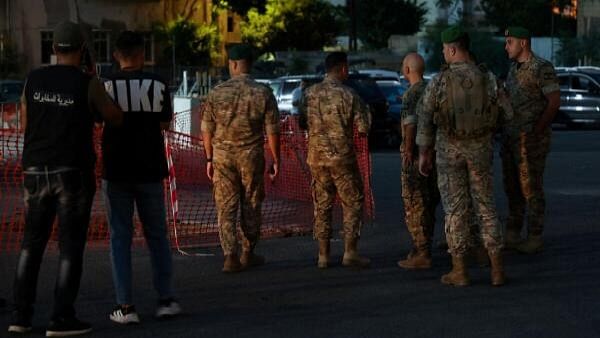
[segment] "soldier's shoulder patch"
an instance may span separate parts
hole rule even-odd
[[[478,66],[479,70],[483,73],[487,73],[488,72],[488,68],[486,64],[484,63],[480,63]]]

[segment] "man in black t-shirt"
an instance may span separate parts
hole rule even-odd
[[[174,301],[171,284],[172,278],[172,263],[170,245],[167,235],[166,215],[163,182],[168,173],[162,130],[168,129],[172,116],[171,102],[166,83],[156,75],[143,71],[145,53],[143,37],[138,33],[130,31],[123,31],[118,38],[114,55],[120,66],[120,71],[107,77],[105,89],[121,107],[124,112],[124,123],[122,127],[105,126],[103,135],[102,146],[104,166],[103,175],[103,190],[106,202],[110,229],[111,257],[117,304],[110,316],[111,321],[123,324],[139,323],[139,318],[133,305],[132,292],[131,245],[134,227],[133,221],[134,203],[140,218],[150,253],[154,277],[153,281],[159,299],[156,317],[174,316],[182,312],[179,304]]]
[[[34,70],[29,74],[21,101],[21,121],[25,133],[22,163],[24,176],[25,230],[15,276],[14,289],[15,312],[13,321],[7,330],[12,333],[30,332],[39,270],[45,248],[50,236],[54,220],[58,217],[59,265],[54,293],[55,299],[54,310],[46,333],[49,337],[81,334],[91,331],[91,326],[76,319],[73,306],[79,290],[84,252],[93,197],[96,189],[94,172],[95,158],[93,143],[93,131],[94,121],[100,118],[109,123],[121,124],[122,112],[104,91],[99,81],[81,70],[81,61],[85,46],[79,26],[71,22],[63,22],[55,28],[53,46],[59,64]]]

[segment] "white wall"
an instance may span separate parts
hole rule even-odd
[[[557,37],[553,38],[549,37],[535,37],[531,39],[532,47],[533,52],[538,56],[545,59],[551,61],[557,67],[555,55],[559,51],[560,47],[559,39]]]

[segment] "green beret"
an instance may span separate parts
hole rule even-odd
[[[531,36],[530,31],[525,28],[518,26],[511,26],[513,27],[508,27],[505,31],[505,36],[508,37],[513,37],[521,39],[529,39]]]
[[[441,33],[441,39],[443,43],[450,43],[455,41],[464,36],[465,36],[465,31],[459,26],[454,25],[448,28]]]
[[[252,60],[253,54],[252,48],[250,45],[244,44],[236,44],[229,48],[228,54],[229,60]]]

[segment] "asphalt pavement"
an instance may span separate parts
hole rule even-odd
[[[505,260],[509,284],[496,289],[489,285],[489,269],[470,267],[472,287],[455,288],[442,285],[438,279],[450,268],[448,254],[440,250],[434,252],[434,268],[418,272],[405,271],[397,267],[396,261],[404,257],[410,248],[409,236],[404,223],[400,187],[400,157],[395,151],[373,153],[376,224],[365,226],[360,243],[361,252],[372,259],[372,267],[364,271],[340,267],[343,244],[339,239],[332,243],[332,255],[337,264],[326,270],[316,269],[316,244],[310,236],[272,239],[260,242],[257,252],[266,256],[268,264],[236,275],[221,274],[222,256],[218,248],[198,250],[203,253],[215,253],[212,257],[192,257],[175,254],[175,288],[186,314],[172,320],[160,321],[153,318],[156,303],[148,254],[143,247],[134,251],[134,299],[142,324],[125,327],[109,322],[108,315],[115,303],[108,251],[96,248],[87,251],[80,295],[77,305],[79,318],[92,322],[94,329],[91,337],[427,337],[451,338],[516,337],[530,338],[600,337],[600,131],[583,130],[579,131],[555,131],[545,177],[547,199],[545,249],[543,253],[529,256],[508,253]],[[34,330],[29,336],[41,336],[44,332],[52,302],[52,291],[57,263],[56,254],[51,252],[45,259],[40,276]],[[10,297],[16,256],[9,254],[0,256],[0,296]],[[498,210],[502,220],[506,215],[506,200],[502,190],[499,157],[495,157],[495,186]],[[10,316],[6,309],[0,316],[0,336],[5,335]],[[442,237],[441,210],[438,210],[436,241]]]

